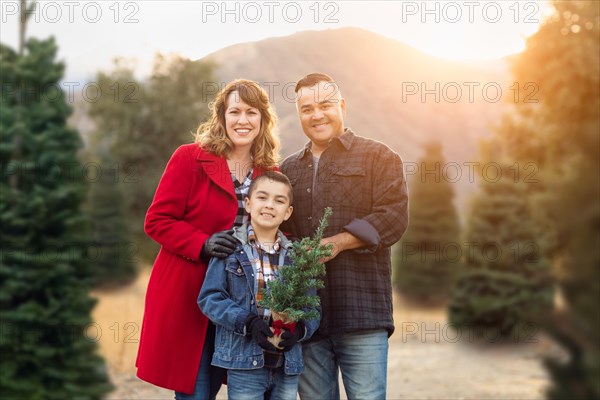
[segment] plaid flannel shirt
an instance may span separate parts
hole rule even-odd
[[[322,318],[320,327],[313,339],[328,337],[332,334],[355,332],[385,328],[390,336],[394,332],[391,278],[391,246],[401,238],[408,225],[408,196],[402,161],[399,155],[383,144],[374,140],[357,136],[348,127],[342,136],[333,140],[320,158],[313,190],[313,161],[309,143],[301,150],[285,159],[279,169],[289,177],[294,189],[294,212],[289,221],[283,224],[281,229],[295,237],[299,238],[313,235],[326,207],[330,206],[334,210],[324,237],[332,236],[346,230],[366,243],[365,247],[341,252],[337,257],[328,262],[324,288],[319,291],[322,307]]]
[[[248,173],[241,183],[239,182],[233,172],[231,174],[235,192],[238,204],[238,210],[234,222],[233,227],[241,226],[248,221],[248,216],[245,210],[244,198],[248,193],[249,188],[252,181],[253,169],[250,169]]]
[[[279,235],[274,243],[267,243],[263,244],[259,243],[254,233],[252,226],[248,224],[247,233],[248,231],[248,243],[252,249],[252,257],[249,258],[256,276],[254,291],[256,295],[256,303],[259,316],[266,320],[270,319],[271,313],[270,309],[259,307],[259,303],[263,296],[268,283],[270,281],[276,277],[278,269],[283,260],[279,260],[280,256],[280,240]]]

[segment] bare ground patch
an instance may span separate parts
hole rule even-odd
[[[513,343],[473,343],[467,331],[458,332],[447,324],[444,309],[419,308],[395,298],[395,315],[396,331],[390,340],[388,363],[388,399],[543,399],[545,389],[549,383],[547,374],[540,361],[547,354],[564,357],[564,353],[544,335],[538,332],[526,332]],[[172,392],[141,381],[135,377],[135,363],[143,313],[144,298],[150,270],[146,268],[132,285],[118,290],[92,293],[100,300],[93,313],[100,352],[106,360],[111,380],[117,389],[106,397],[111,400],[140,399],[174,399]],[[227,399],[226,389],[222,389],[218,398]],[[491,335],[486,342],[495,342]],[[95,337],[91,331],[88,336]]]

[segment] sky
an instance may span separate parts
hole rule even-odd
[[[213,1],[172,1],[158,0],[136,1],[52,1],[40,0],[29,20],[27,35],[40,38],[55,36],[59,45],[59,58],[67,63],[66,81],[92,81],[98,70],[110,70],[114,57],[124,57],[135,61],[137,76],[143,77],[150,73],[155,53],[177,53],[195,60],[230,45],[292,34],[299,31],[334,29],[345,27],[359,27],[408,44],[430,55],[457,60],[476,60],[495,59],[524,50],[525,38],[535,32],[550,10],[546,0],[459,1]],[[16,0],[0,0],[0,37],[2,42],[16,48],[18,41],[18,17],[20,2]]]

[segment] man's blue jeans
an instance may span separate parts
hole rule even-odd
[[[298,387],[298,375],[286,375],[283,370],[283,367],[273,369],[265,368],[250,370],[228,370],[228,398],[231,400],[255,400],[259,399],[288,400],[296,400]]]
[[[299,391],[302,400],[340,400],[340,395],[338,380],[338,371],[341,370],[345,390],[349,400],[362,399],[386,400],[388,337],[387,330],[346,334],[340,335],[317,341],[303,344],[303,355],[305,366],[305,372],[300,376]]]

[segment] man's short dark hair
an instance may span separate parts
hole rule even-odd
[[[290,205],[293,203],[293,188],[291,183],[287,176],[280,172],[274,171],[268,171],[254,179],[251,183],[248,192],[247,196],[249,199],[256,188],[257,184],[262,181],[267,179],[273,181],[285,184],[288,188],[288,194]]]
[[[307,75],[298,81],[295,87],[295,93],[298,93],[299,90],[304,87],[311,87],[315,85],[320,82],[324,82],[335,83],[333,79],[329,75],[322,73],[312,73]]]

